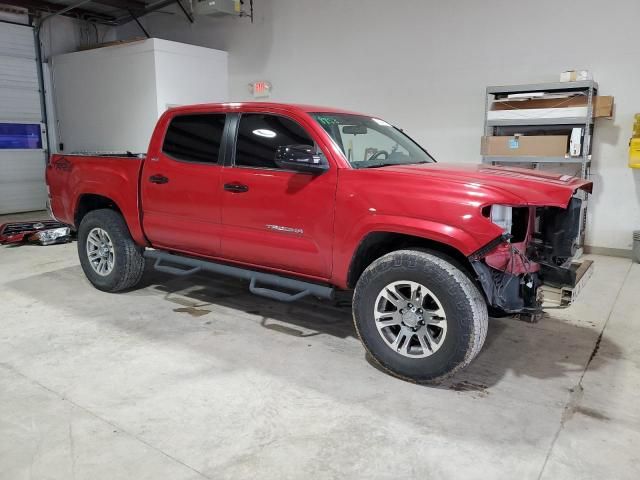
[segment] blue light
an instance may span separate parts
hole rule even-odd
[[[41,128],[40,124],[0,123],[0,149],[41,149],[42,145]]]

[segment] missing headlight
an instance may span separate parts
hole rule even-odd
[[[536,248],[539,261],[557,265],[563,265],[568,264],[575,253],[579,242],[579,230],[582,200],[574,196],[570,201],[566,209],[554,207],[541,207],[537,209],[536,228],[535,236],[536,240]]]
[[[493,223],[501,227],[505,233],[510,235],[510,241],[513,243],[524,241],[526,237],[528,229],[529,210],[528,207],[514,207],[503,205],[492,205],[490,213],[490,218]]]

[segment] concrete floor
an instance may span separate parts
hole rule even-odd
[[[0,341],[0,479],[215,479],[250,478],[271,479],[328,478],[639,479],[640,467],[640,266],[624,259],[594,256],[596,270],[574,307],[553,313],[536,326],[511,319],[492,319],[484,349],[473,365],[441,387],[416,386],[390,377],[371,366],[355,336],[348,306],[317,301],[283,304],[250,295],[242,282],[205,276],[183,279],[148,272],[140,289],[122,294],[105,294],[91,287],[82,274],[73,245],[0,247],[0,303],[2,310]]]

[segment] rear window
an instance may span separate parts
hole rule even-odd
[[[166,133],[162,150],[166,154],[180,161],[217,164],[220,160],[219,156],[226,114],[199,114],[197,115],[189,115],[177,116],[172,119]]]

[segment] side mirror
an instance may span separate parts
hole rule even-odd
[[[275,162],[280,168],[303,172],[321,174],[328,170],[329,166],[327,160],[321,153],[317,153],[314,146],[310,145],[286,145],[278,147],[276,151]]]

